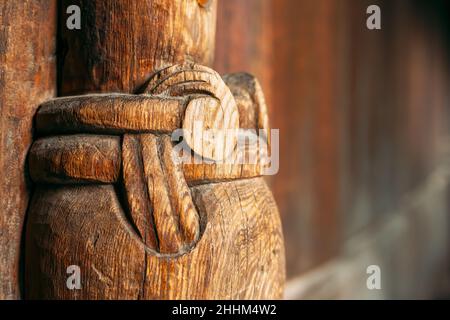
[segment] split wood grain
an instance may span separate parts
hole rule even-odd
[[[63,97],[48,101],[39,108],[35,120],[37,133],[42,135],[79,132],[84,133],[95,133],[112,134],[116,133],[152,131],[157,132],[170,132],[182,126],[185,100],[175,98],[169,99],[140,95],[116,94],[93,94],[83,96]]]
[[[270,146],[266,136],[269,131],[267,108],[264,97],[257,79],[246,73],[224,75],[224,81],[214,80],[217,76],[213,70],[196,64],[183,64],[170,67],[156,73],[148,82],[148,93],[153,92],[158,96],[142,96],[119,94],[78,96],[55,99],[44,104],[36,115],[39,133],[50,132],[74,132],[89,127],[87,131],[104,132],[127,132],[131,131],[144,132],[151,129],[155,132],[163,126],[168,132],[175,127],[177,122],[183,122],[185,127],[190,126],[194,132],[190,139],[185,139],[182,143],[189,141],[194,145],[186,145],[183,151],[191,149],[196,153],[189,152],[187,159],[181,158],[185,178],[190,185],[261,176],[269,163],[269,152]],[[238,111],[239,121],[247,131],[236,131],[231,142],[225,138],[221,144],[207,144],[207,136],[204,136],[204,129],[216,126],[216,133],[225,130],[220,124],[224,119],[220,101],[229,101],[228,114]],[[47,179],[61,170],[43,162],[36,163],[34,159],[41,159],[46,150],[42,148],[44,139],[30,150],[30,165],[33,181],[45,183],[65,183],[54,179]],[[201,91],[192,90],[183,92],[194,96],[188,96],[187,107],[183,107],[184,100],[178,100],[179,90],[169,98],[160,95],[172,89],[167,83],[184,83],[184,79],[188,82],[200,79],[197,72],[201,72],[210,76],[202,78],[212,82],[201,82],[204,86]],[[88,152],[80,150],[85,156],[79,158],[76,154],[67,152],[64,142],[67,138],[68,147],[73,144],[69,135],[46,142],[52,144],[52,149],[56,154],[64,152],[67,162],[73,163],[85,160],[88,169],[92,166],[92,159],[86,156]],[[70,170],[66,170],[66,183],[79,180],[98,182],[117,182],[103,176],[96,177],[91,170],[89,175],[82,176],[84,171],[80,171],[74,176]],[[229,84],[238,106],[233,105],[233,100],[224,97],[226,89],[216,88],[225,86],[225,82]],[[96,139],[91,139],[84,142],[87,148],[103,148],[96,145]],[[245,144],[239,143],[240,148],[230,148],[238,143],[233,139],[244,140]],[[119,172],[111,172],[111,177],[118,177]],[[193,125],[199,121],[205,125],[198,127]],[[110,170],[119,170],[119,167],[111,167]],[[186,108],[183,121],[182,110]],[[174,107],[166,108],[167,103]],[[236,123],[228,128],[235,127]]]
[[[281,298],[285,279],[283,240],[279,215],[272,197],[262,178],[206,184],[188,187],[184,170],[168,158],[170,154],[165,131],[146,133],[134,130],[104,131],[101,119],[112,120],[111,115],[103,114],[93,128],[78,127],[81,133],[105,134],[125,135],[122,146],[123,177],[127,169],[128,184],[121,186],[120,178],[115,184],[65,185],[38,185],[30,205],[25,248],[25,292],[27,298],[62,299],[261,299]],[[158,79],[158,99],[184,99],[188,102],[201,97],[221,101],[218,105],[236,108],[236,103],[223,103],[223,94],[207,83],[214,73],[207,72],[191,83],[171,83],[178,76],[154,78],[154,72],[178,63],[185,70],[186,62],[210,65],[213,57],[216,9],[217,1],[213,0],[206,3],[196,1],[150,0],[82,1],[77,2],[82,10],[82,27],[80,31],[68,30],[60,23],[61,47],[59,61],[59,93],[63,95],[102,92],[144,93],[152,79]],[[157,236],[157,223],[152,219],[154,206],[163,206],[164,202],[151,203],[151,195],[162,188],[168,190],[181,190],[180,196],[167,191],[170,203],[181,212],[170,212],[178,221],[177,231],[183,246],[194,239],[194,245],[178,254],[162,254]],[[82,271],[82,290],[68,290],[66,286],[68,265],[79,265]],[[50,121],[40,134],[76,133],[71,131],[52,131]],[[197,215],[198,229],[192,215],[182,216],[192,203]],[[65,8],[74,1],[62,0],[60,16],[65,16]],[[151,186],[153,177],[164,181],[166,185]],[[231,124],[238,122],[240,117],[228,112]],[[131,207],[127,201],[127,191],[133,198]],[[195,70],[181,73],[185,75],[198,75]],[[143,135],[146,143],[140,143]]]
[[[65,19],[61,19],[60,30],[61,35],[60,94],[69,95],[99,92],[114,92],[135,93],[148,79],[153,72],[166,66],[186,61],[196,62],[205,65],[212,65],[214,56],[215,28],[217,0],[211,0],[207,6],[203,6],[194,0],[120,0],[116,1],[104,0],[62,0],[60,6],[60,17],[66,17],[66,8],[70,5],[76,4],[81,7],[81,30],[68,30],[65,26]]]
[[[164,254],[178,254],[187,250],[198,239],[200,225],[198,216],[188,187],[185,181],[179,164],[174,163],[172,144],[169,136],[158,136],[150,134],[142,134],[140,135],[125,135],[123,145],[124,169],[124,185],[131,216],[141,234],[146,235],[151,240],[149,246],[158,252]]]
[[[136,230],[146,246],[152,249],[156,252],[159,251],[158,237],[155,226],[151,201],[144,170],[144,158],[142,152],[142,148],[139,135],[126,134],[123,139],[122,147],[123,167],[123,180],[125,197],[124,205]]]
[[[239,112],[234,98],[230,90],[218,73],[210,68],[194,63],[184,63],[165,68],[157,72],[149,79],[144,92],[155,95],[174,96],[190,96],[207,95],[213,98],[197,97],[190,101],[186,109],[183,125],[183,137],[187,144],[201,157],[214,160],[222,160],[231,154],[236,145],[236,136],[232,133],[239,128]],[[210,139],[206,135],[215,136],[221,135],[225,138],[221,141]]]
[[[41,182],[55,184],[94,183],[112,183],[118,181],[121,166],[120,141],[120,136],[82,135],[69,135],[67,136],[58,136],[43,138],[34,142],[30,151],[28,161],[31,179],[35,182]]]
[[[147,249],[128,222],[113,186],[105,185],[51,187],[38,189],[33,197],[28,225],[26,265],[27,298],[36,299],[243,299],[278,299],[282,297],[285,276],[283,239],[278,211],[270,191],[261,177],[231,182],[203,185],[192,188],[192,194],[204,225],[201,237],[196,246],[184,254],[172,258],[161,257]],[[66,267],[74,264],[80,266],[82,277],[82,289],[69,291],[66,286],[67,277]]]

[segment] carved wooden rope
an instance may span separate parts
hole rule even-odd
[[[268,129],[267,110],[259,84],[252,76],[245,74],[228,75],[223,79],[214,71],[201,65],[186,63],[168,67],[155,73],[150,79],[140,95],[118,94],[97,94],[54,99],[42,105],[36,116],[36,130],[40,138],[32,145],[29,156],[30,174],[34,182],[46,184],[117,183],[123,187],[125,201],[132,224],[146,246],[160,254],[180,254],[190,249],[200,237],[202,221],[193,202],[189,185],[260,176],[264,167],[266,153],[261,153],[257,145],[246,145],[244,156],[256,155],[256,163],[239,163],[238,135],[232,135],[226,143],[218,144],[205,139],[198,139],[204,131],[213,130]],[[183,141],[192,152],[180,163],[170,135],[178,129],[184,129]],[[196,161],[200,157],[208,161]],[[264,142],[268,136],[262,136]]]

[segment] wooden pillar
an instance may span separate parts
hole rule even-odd
[[[60,9],[61,22],[59,29],[61,36],[62,55],[60,57],[59,95],[68,95],[95,92],[135,92],[149,77],[153,71],[168,65],[184,61],[190,61],[209,66],[213,63],[216,13],[217,0],[190,0],[184,1],[162,0],[122,0],[118,1],[100,0],[96,1],[84,0],[63,0]],[[81,30],[68,30],[65,25],[66,7],[77,3],[81,9]]]
[[[54,96],[56,89],[56,61],[55,57],[56,43],[56,0],[38,0],[36,1],[2,1],[0,15],[0,169],[1,173],[0,182],[0,299],[16,299],[20,297],[19,282],[19,266],[22,229],[30,191],[30,185],[27,177],[25,161],[28,149],[32,141],[32,121],[35,111],[40,103]]]
[[[226,0],[218,2],[216,46],[214,63],[214,67],[218,72],[223,73],[239,72],[243,71],[248,72],[257,77],[264,91],[270,114],[275,107],[272,97],[272,92],[275,86],[273,80],[274,51],[272,46],[274,39],[273,40],[272,5],[272,0]],[[230,48],[232,48],[232,52],[230,55]]]
[[[340,237],[338,226],[339,222],[339,160],[342,150],[337,146],[340,140],[339,123],[340,115],[335,105],[339,93],[337,83],[339,67],[336,63],[341,54],[336,35],[346,36],[340,29],[342,24],[337,21],[338,13],[344,1],[321,0],[315,1],[278,0],[272,3],[274,22],[274,53],[273,98],[276,103],[276,110],[273,114],[273,126],[280,129],[280,158],[282,162],[279,172],[273,181],[272,189],[277,200],[282,213],[285,230],[287,256],[290,258],[287,267],[288,276],[293,276],[325,261],[336,254]]]
[[[26,238],[26,297],[54,299],[273,299],[282,297],[285,277],[284,247],[278,211],[270,191],[261,177],[260,166],[248,166],[235,163],[175,163],[171,135],[177,128],[185,129],[199,119],[210,128],[219,125],[221,129],[267,129],[267,111],[258,80],[247,74],[222,76],[208,67],[213,59],[217,0],[118,0],[78,1],[81,11],[81,30],[67,30],[65,26],[66,7],[75,2],[63,1],[60,10],[59,96],[82,95],[57,99],[44,104],[36,116],[37,139],[29,154],[30,174],[37,186],[30,206]],[[67,287],[67,267],[80,267],[81,288],[72,290]],[[214,160],[217,153],[197,148],[193,136],[183,136],[194,157],[201,155]]]

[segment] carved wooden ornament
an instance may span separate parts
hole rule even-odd
[[[268,154],[250,142],[239,148],[241,129],[269,129],[266,105],[259,84],[252,76],[245,74],[227,75],[223,79],[214,71],[198,64],[187,63],[168,67],[155,73],[148,81],[140,94],[97,94],[59,98],[43,104],[36,114],[35,123],[38,137],[29,151],[29,173],[36,185],[29,211],[26,233],[25,295],[29,298],[70,299],[276,299],[282,297],[285,273],[283,240],[279,215],[271,193],[262,178]],[[73,265],[80,267],[81,289],[69,289],[67,268]],[[269,143],[268,135],[259,135],[254,141]],[[252,156],[255,162],[239,161]]]

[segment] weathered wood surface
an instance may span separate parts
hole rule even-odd
[[[175,75],[165,74],[157,87],[168,86],[152,95],[145,93],[141,95],[91,95],[62,98],[45,103],[37,114],[37,121],[45,122],[46,126],[37,125],[38,134],[44,135],[32,146],[29,157],[31,176],[38,185],[30,209],[30,216],[27,228],[26,265],[27,298],[135,299],[208,299],[245,298],[258,299],[281,298],[284,284],[284,257],[283,240],[278,213],[270,192],[262,179],[263,165],[238,162],[238,147],[232,149],[233,157],[219,160],[204,159],[204,146],[193,139],[190,155],[186,160],[178,161],[175,141],[171,138],[169,126],[164,132],[157,124],[164,123],[171,114],[158,111],[173,99],[182,120],[175,122],[178,127],[194,127],[186,122],[205,121],[200,131],[210,128],[222,130],[238,126],[241,118],[248,129],[268,129],[267,108],[257,80],[247,74],[227,75],[239,104],[221,78],[207,76],[195,84],[198,66],[191,65],[189,70],[184,69],[182,79],[190,79],[189,87],[175,90],[180,66],[170,67]],[[82,289],[73,291],[66,288],[66,274],[60,272],[71,265],[79,265],[82,271]],[[193,101],[198,101],[203,114],[188,111]],[[247,144],[244,149],[247,155],[258,151],[258,145]],[[259,142],[267,143],[267,137],[253,133]],[[92,134],[59,134],[84,130]],[[258,154],[257,160],[265,160],[266,154]],[[202,67],[203,73],[211,73],[208,68]],[[143,109],[151,116],[142,116]],[[197,164],[196,157],[203,161]],[[98,133],[117,134],[112,136]],[[253,179],[236,180],[245,177]]]
[[[61,20],[60,30],[65,53],[61,58],[60,73],[60,95],[69,95],[96,92],[136,92],[148,79],[152,72],[166,66],[186,61],[194,62],[205,65],[212,65],[214,50],[216,10],[217,0],[211,0],[203,6],[196,0],[177,1],[169,0],[121,0],[117,1],[103,0],[92,1],[88,0],[62,0],[60,16],[65,18],[67,5],[80,4],[82,17],[81,30],[68,30],[65,26],[65,20]]]
[[[37,183],[67,184],[80,183],[115,183],[119,181],[121,168],[120,163],[128,161],[121,153],[120,138],[116,136],[84,135],[67,135],[41,138],[32,145],[28,159],[31,179]],[[194,153],[184,160],[179,154],[175,154],[180,160],[184,177],[190,186],[210,182],[214,182],[262,176],[266,167],[271,164],[266,152],[261,152],[259,148],[260,144],[266,146],[264,139],[258,136],[251,136],[256,141],[240,152],[235,152],[227,160],[228,162],[206,162]],[[245,163],[242,159],[254,159],[254,163]]]
[[[112,184],[101,184],[102,180],[82,185],[77,181],[70,185],[48,184],[45,172],[39,175],[36,190],[30,209],[26,238],[26,294],[28,298],[157,299],[243,298],[260,299],[281,298],[284,285],[284,252],[281,225],[273,198],[261,175],[260,167],[216,162],[193,165],[175,163],[172,157],[173,143],[169,140],[175,126],[180,129],[193,129],[195,120],[203,120],[206,129],[236,129],[241,121],[251,127],[266,127],[258,114],[264,115],[265,105],[258,97],[257,82],[250,78],[249,83],[228,87],[216,72],[202,66],[211,64],[214,46],[216,1],[123,0],[114,2],[101,0],[94,2],[82,1],[82,27],[80,31],[68,31],[60,24],[64,53],[60,61],[60,95],[106,92],[139,93],[130,99],[159,99],[161,103],[174,105],[173,119],[169,126],[157,128],[154,123],[168,123],[167,114],[151,112],[160,106],[149,106],[147,114],[129,112],[122,118],[113,116],[123,111],[124,106],[100,102],[93,108],[89,107],[89,96],[75,98],[88,99],[81,114],[74,103],[74,112],[60,113],[66,106],[51,106],[54,110],[37,129],[43,140],[68,133],[111,134],[121,136],[119,178]],[[184,141],[195,155],[214,160],[220,153],[205,142],[199,145],[196,138],[188,136]],[[72,264],[81,266],[82,290],[68,290],[66,268]],[[36,170],[48,171],[48,165],[29,166]],[[151,124],[144,131],[137,123]],[[88,169],[94,161],[86,159]],[[61,9],[65,9],[67,2],[63,1]],[[249,153],[255,146],[248,145]],[[100,112],[105,105],[108,111]],[[157,122],[145,122],[151,118]],[[243,177],[252,179],[235,180]]]
[[[279,43],[274,47],[274,41],[294,43],[296,41],[283,41],[292,35],[286,37],[274,32],[273,6],[280,5],[278,0],[219,0],[217,7],[217,24],[215,54],[213,68],[222,74],[246,71],[256,76],[260,81],[269,106],[271,117],[277,115],[274,111],[279,109],[273,98],[274,88],[281,84],[274,82],[273,76],[278,65],[283,62],[274,58],[278,50],[284,50],[284,46]],[[291,11],[294,17],[296,11]],[[298,3],[298,0],[291,0]]]
[[[113,186],[109,185],[75,186],[39,188],[32,200],[29,225],[33,230],[27,234],[29,259],[40,263],[27,273],[28,297],[50,299],[259,299],[281,298],[283,289],[284,277],[284,252],[278,212],[269,190],[260,177],[248,180],[197,186],[191,190],[200,215],[204,222],[201,239],[189,253],[180,256],[162,257],[150,250],[132,230],[132,226],[128,224]],[[71,265],[79,265],[81,270],[82,290],[68,290],[66,286],[67,275],[66,268]],[[43,207],[49,214],[43,214]]]
[[[47,135],[53,133],[97,133],[108,134],[135,131],[153,131],[170,132],[181,126],[185,101],[181,99],[165,99],[136,95],[114,94],[96,94],[82,96],[58,98],[45,103],[41,106],[36,115],[36,130],[38,135]]]
[[[145,234],[150,240],[148,246],[159,253],[182,253],[187,252],[198,238],[200,231],[199,217],[188,186],[184,179],[180,164],[174,163],[171,140],[169,136],[159,137],[153,134],[145,134],[141,135],[125,135],[123,147],[124,166],[123,175],[125,191],[130,214],[141,235]]]
[[[35,111],[39,104],[55,95],[56,83],[56,61],[55,57],[56,41],[56,0],[37,0],[35,1],[2,1],[0,13],[0,170],[2,174],[0,180],[0,205],[2,209],[0,215],[0,299],[18,299],[20,295],[19,282],[19,265],[23,223],[28,203],[30,187],[27,177],[25,161],[27,152],[32,140],[32,119]]]
[[[236,143],[236,139],[232,139],[223,144],[222,148],[208,143],[207,137],[202,138],[203,134],[208,131],[211,133],[218,131],[235,130],[239,128],[239,114],[235,100],[230,90],[218,73],[211,69],[197,64],[186,64],[186,63],[169,67],[162,70],[152,77],[144,91],[156,95],[164,94],[168,96],[193,95],[206,95],[211,96],[191,100],[187,106],[184,115],[183,127],[184,132],[183,136],[187,144],[199,155],[203,157],[215,160],[221,160],[234,150]]]

